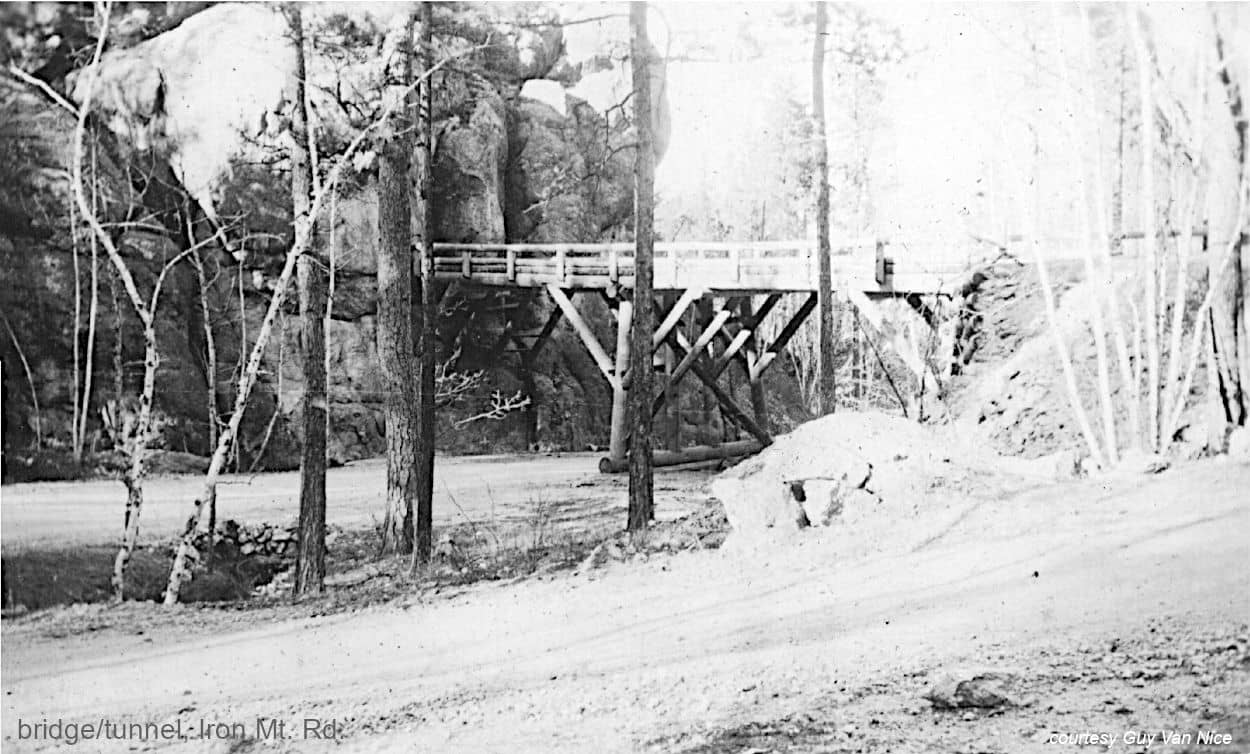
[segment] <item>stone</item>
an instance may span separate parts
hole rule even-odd
[[[946,674],[934,683],[923,696],[936,708],[946,710],[972,708],[992,708],[1018,706],[1020,702],[1017,693],[1019,678],[1014,672],[998,670],[956,670]]]
[[[464,106],[464,114],[440,124],[440,137],[433,168],[433,181],[440,189],[440,201],[434,203],[433,216],[435,237],[444,241],[470,243],[498,243],[505,239],[503,203],[504,199],[504,172],[508,155],[506,108],[502,97],[484,81],[468,88],[473,98]]]
[[[839,478],[810,478],[802,481],[801,486],[805,500],[801,501],[803,509],[810,524],[814,526],[827,526],[843,512],[845,496],[851,489],[846,475]]]
[[[796,532],[808,524],[807,516],[801,504],[796,500],[789,482],[765,473],[756,475],[735,478],[722,475],[711,483],[712,495],[721,501],[734,534],[747,537],[783,535]]]
[[[1178,428],[1173,437],[1173,441],[1168,449],[1168,453],[1171,458],[1180,461],[1191,461],[1201,457],[1208,451],[1208,426],[1206,422],[1200,420],[1190,422]]]
[[[1250,428],[1246,427],[1240,427],[1233,430],[1229,436],[1228,447],[1228,456],[1230,460],[1242,462],[1250,462]]]
[[[1171,466],[1168,459],[1158,454],[1148,453],[1138,450],[1129,450],[1123,454],[1114,470],[1119,473],[1136,474],[1153,474],[1162,472]]]
[[[905,419],[874,412],[847,412],[831,415],[803,424],[787,435],[778,436],[763,452],[722,473],[712,483],[713,494],[723,502],[732,531],[731,537],[782,539],[809,524],[820,526],[829,525],[849,507],[868,508],[884,498],[911,499],[923,486],[927,475],[924,457],[934,441],[927,429]]]

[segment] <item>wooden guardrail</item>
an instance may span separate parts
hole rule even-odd
[[[448,280],[469,280],[483,285],[535,287],[553,284],[568,288],[601,289],[633,286],[633,243],[586,244],[462,244],[440,243],[435,244],[434,270],[437,278]],[[813,291],[818,286],[814,242],[792,242],[699,242],[657,243],[655,249],[655,288],[663,290],[698,288],[713,290],[761,291]],[[863,241],[841,246],[833,254],[835,286],[853,286],[868,292],[935,292],[954,289],[956,279],[966,270],[966,264],[922,265],[894,259],[892,279],[878,281],[877,261],[878,247],[875,241]]]

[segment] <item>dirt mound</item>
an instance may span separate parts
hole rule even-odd
[[[711,482],[711,493],[722,502],[734,532],[726,546],[732,549],[786,541],[808,526],[827,527],[849,534],[856,540],[855,549],[880,549],[921,540],[943,525],[930,519],[907,534],[908,522],[919,517],[955,515],[969,499],[993,498],[1002,492],[1071,476],[1075,464],[1071,456],[1059,454],[1032,460],[1004,457],[951,426],[923,425],[900,417],[874,412],[839,412],[802,425],[757,455],[723,473]]]

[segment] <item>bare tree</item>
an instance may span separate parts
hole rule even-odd
[[[1118,464],[1118,442],[1107,345],[1107,329],[1104,316],[1104,301],[1097,301],[1092,308],[1091,330],[1094,336],[1099,405],[1104,441],[1109,463]],[[1095,257],[1094,245],[1089,239],[1100,237],[1093,233],[1094,224],[1091,216],[1089,182],[1082,179],[1079,199],[1083,262],[1088,279],[1095,280],[1099,274]],[[1078,112],[1067,61],[1058,55],[1056,63],[1061,74],[1062,82],[1061,86],[1068,112],[1074,116]],[[1079,154],[1088,154],[1089,150],[1083,138],[1085,132],[1071,119],[1065,119],[1066,129]],[[1058,6],[1052,6],[1052,19],[1059,39],[1060,26]],[[1112,317],[1116,316],[1114,305],[1115,297],[1109,287],[1106,296],[1112,303]]]
[[[42,418],[38,395],[29,362],[13,329],[7,317],[0,310],[0,317],[3,321],[6,330],[21,364],[30,394],[32,403],[35,434],[35,449],[39,449],[43,446],[42,427]]]
[[[1145,253],[1142,260],[1142,283],[1144,287],[1144,337],[1146,353],[1145,371],[1147,397],[1146,446],[1155,451],[1160,450],[1161,412],[1159,397],[1161,385],[1159,315],[1160,289],[1159,273],[1160,265],[1156,232],[1155,174],[1155,114],[1153,82],[1153,66],[1140,27],[1138,8],[1126,6],[1139,76],[1139,95],[1141,103],[1141,221]]]
[[[77,111],[71,170],[71,188],[78,211],[88,225],[94,237],[106,253],[143,328],[144,348],[144,379],[136,410],[131,410],[120,402],[105,413],[105,425],[128,460],[122,479],[127,491],[122,542],[114,562],[112,578],[113,599],[120,601],[124,594],[126,569],[138,540],[148,448],[153,432],[153,405],[159,357],[156,327],[156,314],[163,285],[170,271],[182,260],[197,250],[193,247],[185,250],[165,262],[147,299],[140,292],[129,266],[113,238],[105,228],[88,199],[83,174],[84,150],[88,118],[95,92],[100,60],[107,41],[112,4],[106,1],[100,8],[99,32],[82,99]]]
[[[201,493],[193,502],[193,511],[178,545],[163,601],[168,606],[178,602],[182,586],[190,579],[196,541],[201,529],[207,502],[213,494],[234,442],[276,320],[279,316],[299,260],[310,249],[313,242],[313,225],[346,172],[352,168],[353,158],[381,125],[389,120],[395,105],[384,107],[377,118],[359,131],[335,161],[327,176],[313,192],[313,198],[304,222],[295,223],[295,234],[275,283],[274,292],[247,361],[240,375],[230,420],[223,428],[206,473]],[[426,70],[408,86],[414,89],[455,58],[448,57]]]
[[[99,309],[99,244],[93,232],[90,236],[91,259],[90,266],[90,296],[88,310],[87,340],[81,366],[81,391],[79,391],[80,374],[78,337],[81,293],[79,289],[79,271],[77,242],[73,249],[75,282],[75,320],[73,330],[74,341],[73,346],[75,365],[75,394],[73,403],[72,452],[76,461],[82,461],[91,399],[94,370],[94,352]],[[98,214],[99,199],[98,186],[98,146],[92,142],[92,209]],[[71,228],[71,234],[77,238],[77,228]],[[73,215],[71,204],[71,224]]]
[[[202,328],[205,341],[205,396],[209,446],[216,447],[220,424],[216,397],[217,363],[217,353],[210,299],[210,283],[205,270],[204,261],[200,252],[196,251],[190,257],[196,276]],[[194,228],[194,221],[191,202],[187,201],[184,208],[185,232],[188,245],[193,247],[197,245]],[[210,510],[209,532],[216,532],[216,502],[215,494],[209,502]],[[214,551],[211,541],[207,558],[207,564],[211,569]]]
[[[316,219],[312,214],[313,195],[325,193],[315,191],[311,146],[314,140],[305,93],[306,79],[303,20],[299,5],[292,3],[285,7],[294,50],[291,165],[293,211],[297,237],[302,231],[309,241],[297,264],[300,319],[300,339],[305,392],[302,401],[302,428],[300,506],[298,545],[294,590],[296,597],[323,591],[325,568],[326,464],[328,397],[325,352],[326,275],[324,267],[314,253],[317,247]]]
[[[650,44],[647,27],[647,2],[631,2],[630,11],[634,123],[637,135],[635,159],[635,214],[634,303],[630,344],[630,365],[632,384],[629,394],[630,425],[628,530],[636,533],[645,529],[653,515],[652,400],[654,376],[652,366],[652,332],[654,328],[653,264],[654,252],[654,202],[655,159],[651,105]]]
[[[1232,186],[1243,186],[1247,179],[1247,159],[1250,148],[1250,117],[1247,113],[1242,87],[1245,69],[1238,70],[1233,63],[1236,58],[1229,49],[1238,32],[1232,8],[1212,9],[1215,35],[1216,76],[1223,91],[1229,117],[1216,131],[1216,173],[1213,179],[1213,230],[1220,238],[1231,226],[1237,229],[1230,239],[1227,259],[1212,259],[1208,271],[1208,284],[1214,291],[1210,314],[1210,324],[1212,341],[1210,360],[1214,372],[1211,419],[1212,445],[1223,448],[1228,427],[1245,425],[1250,418],[1250,322],[1245,299],[1248,274],[1242,256],[1246,223],[1244,204],[1239,206],[1235,217],[1229,217],[1228,212],[1236,203],[1231,201]]]

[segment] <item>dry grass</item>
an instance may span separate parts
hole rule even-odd
[[[61,549],[23,549],[4,553],[0,570],[3,580],[3,607],[6,612],[43,609],[54,606],[107,601],[111,595],[110,579],[117,548],[113,546],[89,546]],[[241,557],[234,560],[217,560],[213,571],[199,573],[184,595],[185,602],[227,602],[248,598],[256,585],[268,582],[275,571],[284,566],[279,559],[270,557]],[[168,575],[171,558],[168,547],[150,546],[136,549],[127,571],[126,600],[157,601],[162,597]]]

